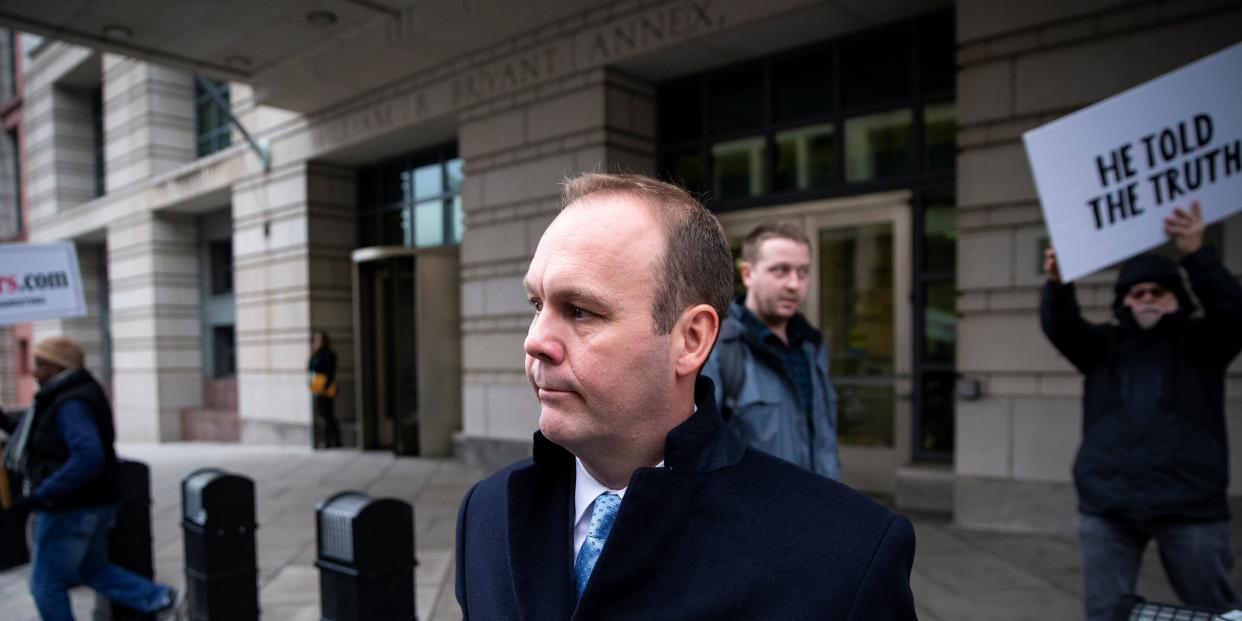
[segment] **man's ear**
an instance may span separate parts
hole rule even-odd
[[[675,354],[675,371],[678,378],[696,375],[712,351],[719,329],[720,321],[715,309],[708,304],[700,304],[685,310],[674,328]]]
[[[739,273],[743,284],[748,291],[751,286],[751,280],[753,276],[754,265],[746,261],[739,261],[738,263]]]

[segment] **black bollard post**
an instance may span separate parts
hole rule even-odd
[[[30,562],[30,553],[27,542],[27,529],[26,520],[19,521],[8,511],[0,511],[0,571],[24,565]],[[0,486],[4,486],[0,493],[0,509],[7,509],[4,503],[10,503],[20,494],[22,478],[19,474],[6,470],[0,464]]]
[[[147,578],[154,578],[151,511],[150,474],[148,465],[138,461],[118,460],[118,472],[121,500],[114,527],[109,534],[108,542],[109,548],[108,555],[110,562]],[[96,592],[96,604],[93,616],[94,621],[151,621],[155,619],[155,614],[140,612],[111,601]]]
[[[210,467],[188,474],[182,481],[183,534],[186,569],[186,590],[189,606],[189,618],[194,621],[255,621],[259,620],[258,574],[255,541],[255,494],[253,480]]]
[[[326,621],[362,621],[380,619],[395,621],[416,620],[414,586],[414,518],[412,505],[403,501],[389,498],[375,499],[360,492],[341,492],[320,503],[316,508],[317,542],[317,566],[320,570],[321,620]]]

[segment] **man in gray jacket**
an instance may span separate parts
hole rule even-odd
[[[821,333],[811,326],[798,309],[807,295],[811,258],[810,241],[796,224],[761,224],[743,239],[740,274],[747,291],[732,302],[715,348],[701,372],[713,380],[722,415],[747,444],[834,479],[841,478],[836,435],[836,394],[828,376],[827,346]]]

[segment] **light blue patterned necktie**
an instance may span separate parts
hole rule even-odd
[[[587,536],[582,545],[575,563],[576,594],[580,600],[581,596],[615,520],[621,501],[619,496],[609,491],[599,494],[593,503],[593,508]]]

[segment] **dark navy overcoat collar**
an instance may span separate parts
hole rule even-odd
[[[508,478],[508,534],[511,569],[518,606],[524,619],[593,618],[592,602],[610,600],[627,589],[627,576],[638,576],[658,558],[682,526],[678,518],[686,513],[693,501],[703,474],[739,463],[746,448],[742,441],[726,427],[716,407],[711,379],[699,377],[694,388],[697,411],[667,434],[663,468],[640,468],[633,473],[617,518],[580,603],[574,601],[572,568],[573,562],[572,527],[574,469],[572,453],[536,432],[534,436],[533,465],[513,471]]]

